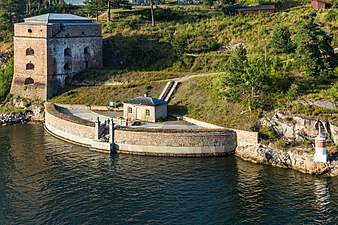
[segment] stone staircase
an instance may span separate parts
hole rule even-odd
[[[179,83],[178,81],[169,81],[166,85],[161,94],[159,97],[159,99],[163,100],[167,102],[168,102],[173,93],[177,87]]]

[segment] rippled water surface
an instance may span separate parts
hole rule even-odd
[[[22,125],[18,126],[0,127],[0,224],[237,224],[241,223],[256,224],[338,224],[338,179],[318,177],[282,169],[248,163],[234,157],[220,158],[165,158],[125,155],[111,155],[99,153],[58,140],[46,133],[41,125]]]

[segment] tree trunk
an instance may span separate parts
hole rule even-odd
[[[151,15],[152,24],[153,28],[155,25],[154,12],[152,0],[150,0]]]
[[[107,15],[107,22],[109,23],[111,18],[110,15],[110,11],[111,5],[110,0],[108,0],[108,4]]]

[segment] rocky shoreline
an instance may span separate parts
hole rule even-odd
[[[0,125],[2,126],[18,124],[22,124],[30,122],[42,122],[44,119],[44,107],[43,107],[39,105],[32,105],[29,107],[24,109],[24,111],[14,112],[4,113],[0,114]]]
[[[27,112],[15,112],[17,113],[0,114],[0,125],[5,126],[7,125],[20,124],[26,123],[31,121],[31,113]]]
[[[329,161],[325,163],[314,162],[314,149],[310,148],[298,148],[278,149],[271,145],[262,145],[260,144],[255,146],[239,147],[238,146],[235,152],[235,155],[247,161],[255,163],[271,165],[283,168],[292,169],[305,173],[319,175],[325,174],[334,177],[338,177],[338,154],[328,156]]]

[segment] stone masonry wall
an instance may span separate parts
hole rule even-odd
[[[162,131],[164,132],[149,132],[145,129],[142,131],[133,131],[133,128],[126,130],[121,130],[119,129],[115,130],[115,142],[120,143],[137,144],[159,146],[185,147],[200,146],[198,147],[207,146],[223,146],[226,148],[234,149],[236,145],[236,138],[235,133],[227,130],[223,132],[218,131],[216,132],[211,131],[199,132],[195,133],[193,129],[189,132],[179,132],[173,133]]]
[[[235,129],[225,128],[236,132],[237,138],[237,145],[240,146],[250,146],[257,145],[258,143],[258,132],[248,131],[241,130]],[[183,115],[183,120],[194,124],[208,129],[224,129],[224,127],[219,126],[209,123],[201,121],[191,118],[184,116]]]
[[[153,155],[162,156],[219,156],[233,153],[236,147],[236,133],[232,131],[226,130],[168,130],[158,129],[160,130],[150,129],[126,128],[115,129],[115,147],[118,151],[133,154]],[[95,140],[95,136],[96,128],[79,124],[59,118],[57,114],[54,114],[48,111],[48,107],[46,107],[45,120],[45,127],[52,133],[60,137],[70,141],[88,146],[97,146],[98,140]],[[110,152],[110,146],[107,145],[109,149],[104,149],[102,150]]]
[[[48,130],[56,135],[71,141],[82,144],[88,145],[90,146],[92,141],[95,137],[95,131],[96,133],[95,127],[92,127],[74,123],[69,121],[67,121],[57,117],[46,110],[45,113],[45,125]]]
[[[42,25],[21,25],[15,24],[14,51],[15,60],[14,61],[14,77],[12,82],[11,93],[16,96],[20,96],[33,99],[37,98],[44,99],[46,98],[47,66],[47,57],[46,53],[47,43],[45,36],[46,36],[46,26]],[[32,78],[34,81],[34,85],[25,85],[25,80],[28,78]],[[26,49],[31,48],[34,50],[34,55],[26,55]],[[25,66],[29,63],[34,64],[34,69],[27,70]],[[27,31],[30,29],[32,32]]]
[[[79,24],[75,23],[53,24],[28,24],[20,23],[15,25],[14,38],[14,53],[15,57],[14,68],[14,78],[12,84],[11,93],[16,96],[20,96],[32,99],[38,98],[44,100],[51,98],[62,88],[68,83],[70,83],[74,74],[87,68],[102,67],[102,46],[101,25],[94,23],[89,23]],[[29,47],[34,50],[34,54],[30,55],[26,55],[26,51]],[[27,69],[26,64],[33,64],[35,69]],[[28,78],[34,79],[28,84],[24,81]],[[65,54],[65,49],[69,49],[69,54]]]

